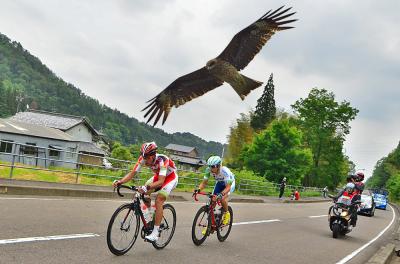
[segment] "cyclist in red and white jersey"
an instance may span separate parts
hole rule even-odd
[[[127,182],[137,175],[140,171],[143,165],[148,167],[152,170],[154,174],[145,184],[139,188],[139,192],[147,194],[154,192],[158,192],[155,203],[156,209],[154,224],[154,228],[151,234],[145,237],[148,241],[154,241],[158,240],[159,234],[159,228],[163,215],[163,207],[164,203],[171,192],[177,185],[178,181],[178,177],[174,163],[168,156],[161,154],[157,154],[157,145],[153,142],[143,144],[140,151],[141,155],[132,170],[120,180],[114,181],[113,185],[114,187]],[[146,204],[150,209],[151,199],[147,199]]]

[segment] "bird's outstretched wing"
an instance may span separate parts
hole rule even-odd
[[[209,91],[223,84],[223,82],[209,73],[210,72],[204,67],[186,75],[180,77],[173,82],[171,84],[155,97],[145,103],[149,103],[142,111],[148,110],[147,111],[144,117],[146,118],[149,114],[151,114],[146,123],[149,123],[156,115],[153,125],[154,127],[159,120],[162,114],[164,114],[162,124],[164,124],[171,110],[172,106],[178,107],[195,98],[200,96]]]
[[[283,20],[296,13],[286,13],[292,8],[288,8],[281,11],[284,7],[284,5],[271,13],[271,10],[268,12],[255,22],[236,34],[228,45],[224,50],[217,58],[224,60],[232,64],[237,70],[241,70],[245,68],[259,51],[261,50],[263,46],[271,37],[275,32],[292,28],[294,28],[289,26],[282,26],[297,20],[298,19],[287,20]]]

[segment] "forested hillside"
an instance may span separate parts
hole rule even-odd
[[[222,144],[213,141],[208,142],[190,133],[179,133],[169,134],[160,129],[151,127],[136,119],[109,107],[86,95],[79,89],[58,77],[37,58],[24,49],[19,42],[11,41],[7,36],[0,33],[0,117],[7,117],[13,115],[19,110],[25,110],[27,105],[35,109],[88,117],[96,129],[107,135],[110,139],[122,142],[125,145],[151,140],[155,140],[161,147],[171,143],[197,147],[201,155],[206,156],[210,153],[222,153]]]
[[[396,201],[400,201],[400,142],[396,149],[393,150],[388,156],[384,157],[377,162],[374,169],[372,177],[367,181],[367,187],[372,188],[385,188],[389,190],[390,197]]]

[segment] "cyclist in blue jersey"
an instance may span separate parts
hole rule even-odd
[[[228,198],[230,194],[234,192],[235,186],[235,178],[233,173],[226,167],[221,165],[222,161],[219,156],[211,156],[207,161],[207,166],[203,180],[200,184],[198,188],[195,192],[199,192],[207,186],[209,177],[213,176],[216,182],[213,192],[214,195],[221,199],[221,202],[224,212],[222,220],[224,225],[228,224],[230,220],[230,214],[228,210]]]

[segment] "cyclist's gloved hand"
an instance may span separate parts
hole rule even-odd
[[[193,195],[191,196],[193,196],[197,195],[200,191],[200,189],[196,189],[193,191]]]
[[[115,188],[120,185],[122,184],[120,180],[114,180],[112,184],[114,188]]]
[[[223,197],[222,191],[221,194],[220,192],[217,196],[217,199],[220,199],[220,201]]]
[[[148,189],[147,186],[142,186],[139,188],[139,192],[142,193],[147,193]]]

